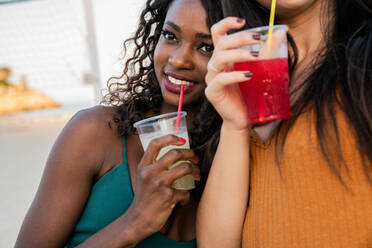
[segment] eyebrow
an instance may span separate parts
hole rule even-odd
[[[181,32],[182,32],[180,27],[174,23],[170,21],[166,21],[168,22],[164,23],[170,26],[176,30],[176,31]]]
[[[208,39],[212,39],[212,36],[209,34],[202,33],[198,33],[195,35],[197,38]]]
[[[178,32],[182,32],[181,28],[176,24],[170,21],[167,21],[164,23],[170,26]],[[200,32],[196,34],[195,37],[205,39],[212,39],[211,35],[210,34],[202,33],[200,33]]]

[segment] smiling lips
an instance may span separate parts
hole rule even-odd
[[[192,91],[195,87],[197,84],[193,81],[186,80],[186,79],[180,76],[175,75],[170,73],[167,74],[166,73],[163,80],[165,88],[169,91],[178,94],[180,94],[182,84],[185,85],[184,88],[184,94],[186,94]]]

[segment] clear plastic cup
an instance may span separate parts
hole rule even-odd
[[[161,149],[157,157],[157,161],[169,151],[173,149],[189,149],[190,147],[188,134],[186,120],[187,112],[173,112],[145,119],[134,123],[134,126],[137,130],[144,150],[146,150],[149,144],[153,139],[167,135],[172,134],[183,138],[187,141],[184,145],[178,146],[171,145],[165,147]],[[191,174],[182,177],[174,181],[173,188],[181,190],[189,190],[195,188],[195,183],[194,178]],[[177,166],[184,162],[189,162],[187,161],[178,161],[168,168],[170,169]],[[180,119],[178,128],[176,127],[177,119],[177,114],[180,114]]]
[[[247,113],[251,124],[262,123],[277,120],[290,118],[289,84],[288,61],[287,36],[288,27],[284,25],[274,25],[254,28],[245,31],[261,34],[261,43],[241,47],[251,51],[257,56],[257,60],[234,63],[234,71],[248,71],[252,72],[252,76],[250,80],[239,83],[240,91],[247,108]],[[272,33],[269,35],[270,29]],[[271,39],[267,38],[271,35]]]

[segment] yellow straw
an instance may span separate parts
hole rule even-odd
[[[276,0],[272,0],[270,14],[269,26],[270,26],[268,34],[268,44],[269,50],[270,52],[271,45],[272,35],[273,29],[271,28],[274,24],[275,12],[276,4]]]

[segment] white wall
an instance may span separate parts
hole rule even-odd
[[[16,3],[0,5],[0,66],[7,66],[11,67],[13,74],[12,81],[14,82],[19,80],[20,75],[25,75],[29,86],[44,92],[63,103],[74,101],[79,101],[88,95],[90,89],[81,83],[85,72],[89,71],[87,60],[84,36],[85,32],[84,26],[74,8],[73,0],[68,1],[50,0],[38,0],[36,1],[28,1]]]
[[[0,5],[0,66],[10,66],[13,71],[12,82],[18,81],[21,75],[25,75],[29,86],[33,88],[44,92],[63,104],[89,102],[93,104],[94,90],[92,84],[87,84],[86,76],[93,72],[90,61],[92,52],[87,44],[89,38],[86,23],[83,0],[36,0]],[[122,69],[119,61],[122,50],[122,42],[134,32],[138,17],[141,9],[145,4],[145,0],[90,0],[93,8],[93,24],[95,28],[96,49],[98,58],[99,84],[104,88],[107,80],[110,76],[119,74]]]
[[[120,74],[122,69],[120,57],[122,50],[123,41],[134,33],[137,25],[140,12],[145,4],[145,0],[93,0],[94,13],[97,41],[100,72],[100,78],[102,87],[106,86],[107,79],[112,76]]]

